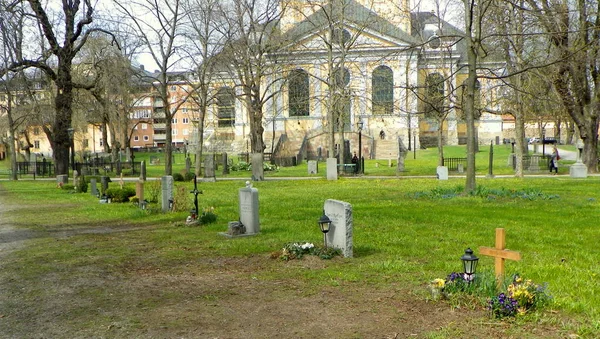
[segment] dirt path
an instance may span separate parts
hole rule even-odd
[[[34,236],[33,232],[26,230],[20,230],[15,228],[11,225],[11,221],[8,215],[9,212],[15,211],[19,208],[18,205],[8,203],[9,200],[6,198],[6,194],[0,185],[0,268],[1,268],[4,257],[13,251],[23,246],[26,240],[31,238]]]

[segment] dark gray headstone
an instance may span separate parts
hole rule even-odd
[[[223,168],[222,173],[225,174],[229,174],[229,168],[228,157],[227,153],[224,152],[222,156]]]
[[[204,177],[205,181],[214,181],[216,180],[215,175],[214,158],[213,154],[206,156],[204,160]]]
[[[107,176],[101,176],[101,193],[104,194],[108,188],[109,182],[111,182],[110,178]]]
[[[57,175],[57,184],[59,185],[63,185],[68,184],[68,175]]]
[[[186,157],[185,162],[185,169],[186,173],[190,173],[191,165],[191,159]]]
[[[97,181],[95,178],[91,178],[93,179],[90,179],[90,194],[93,196],[98,196]]]

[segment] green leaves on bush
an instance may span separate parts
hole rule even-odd
[[[111,199],[112,202],[128,202],[130,197],[132,197],[136,195],[135,189],[131,187],[125,186],[122,188],[108,188],[105,193],[107,197]]]

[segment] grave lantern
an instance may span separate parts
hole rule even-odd
[[[463,263],[465,277],[467,281],[471,282],[475,273],[479,258],[474,255],[472,250],[470,248],[466,248],[464,255],[461,258],[461,259]]]
[[[323,214],[318,221],[320,228],[324,235],[324,245],[326,249],[327,247],[327,243],[326,234],[329,232],[330,226],[332,222],[329,218],[325,213],[323,210]]]

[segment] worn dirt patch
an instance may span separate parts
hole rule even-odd
[[[0,214],[0,337],[5,338],[312,338],[317,337],[340,338],[418,338],[443,337],[510,338],[563,338],[568,335],[557,327],[534,324],[522,326],[490,320],[483,309],[454,309],[444,302],[430,302],[410,288],[394,282],[385,287],[369,285],[367,278],[364,282],[339,282],[334,279],[317,289],[308,282],[289,275],[297,269],[321,270],[329,263],[312,256],[288,262],[271,259],[269,255],[200,258],[176,267],[165,267],[145,262],[127,262],[114,267],[104,262],[69,268],[68,273],[49,270],[42,280],[15,279],[2,270],[3,264],[12,262],[10,254],[27,244],[38,233],[13,228],[3,212],[18,207],[1,203]],[[83,230],[65,230],[44,235],[59,238],[75,234],[113,232],[117,229],[88,228]],[[117,231],[135,230],[139,227],[121,227]],[[63,266],[57,265],[52,269],[61,270]]]

